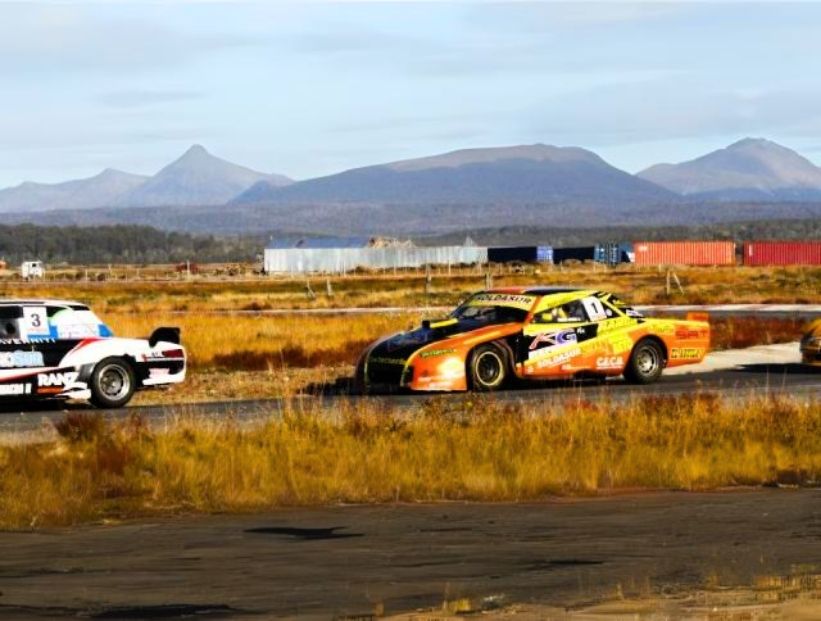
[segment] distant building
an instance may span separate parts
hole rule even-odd
[[[443,265],[482,264],[487,262],[487,247],[470,246],[417,247],[410,241],[379,237],[375,238],[334,238],[272,239],[264,250],[263,269],[265,273],[345,273],[360,268],[389,270],[393,269],[416,268],[428,265]]]
[[[31,280],[44,278],[45,274],[45,270],[42,261],[26,261],[21,264],[20,273],[23,280]]]

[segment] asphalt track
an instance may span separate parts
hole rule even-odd
[[[546,412],[554,404],[576,398],[591,401],[609,400],[619,402],[643,396],[670,396],[699,393],[717,394],[726,398],[743,400],[753,396],[782,395],[811,398],[821,396],[821,368],[812,368],[797,364],[755,364],[724,371],[663,376],[658,383],[647,386],[630,385],[620,379],[603,382],[547,382],[535,388],[530,385],[494,393],[488,397],[504,403],[544,404]],[[66,412],[99,413],[111,420],[122,419],[137,414],[150,424],[158,424],[181,414],[208,420],[218,420],[230,417],[239,422],[248,422],[278,414],[284,405],[281,399],[242,400],[162,406],[133,406],[118,410],[93,410],[84,405],[33,403],[24,411],[18,406],[0,410],[0,433],[16,434],[35,431],[51,421],[60,420]],[[341,385],[315,386],[313,392],[296,398],[296,402],[331,412],[341,404],[370,401],[393,407],[398,410],[412,412],[431,399],[450,400],[456,405],[466,396],[459,393],[437,395],[423,394],[405,394],[364,397],[345,393],[344,381]]]
[[[581,500],[552,500],[536,503],[444,503],[415,505],[339,506],[311,509],[286,509],[251,515],[182,516],[84,527],[0,533],[0,617],[5,621],[40,619],[179,619],[186,618],[257,619],[290,618],[373,621],[381,616],[428,608],[432,613],[408,617],[419,620],[482,618],[481,611],[519,603],[537,603],[562,607],[552,619],[568,619],[563,609],[614,598],[665,594],[676,597],[709,584],[715,593],[734,587],[759,587],[759,602],[772,604],[779,592],[766,589],[779,583],[792,589],[804,583],[788,577],[800,568],[813,583],[821,565],[821,490],[763,489],[725,493],[664,493]],[[800,617],[770,615],[747,607],[729,615],[707,610],[697,616],[627,614],[583,617],[587,619],[819,619],[819,600]],[[456,601],[477,612],[472,616],[451,616],[441,612],[443,603]]]

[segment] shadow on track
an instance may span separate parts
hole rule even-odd
[[[786,364],[780,363],[759,363],[755,364],[742,365],[732,371],[739,373],[750,373],[776,375],[802,375],[821,374],[821,367],[814,367],[797,363],[790,363]]]

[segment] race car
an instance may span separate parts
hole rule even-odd
[[[23,401],[33,399],[66,399],[87,400],[97,407],[114,408],[125,406],[136,390],[178,383],[184,381],[186,370],[186,353],[180,342],[179,328],[157,328],[148,339],[118,338],[86,305],[71,301],[45,300],[0,300],[0,399]]]
[[[705,314],[692,314],[685,320],[646,318],[612,293],[575,287],[518,287],[487,290],[472,295],[446,318],[439,321],[423,321],[420,328],[382,338],[367,348],[357,364],[356,384],[363,392],[403,389],[415,391],[493,391],[515,380],[539,380],[562,378],[623,376],[630,382],[644,385],[656,381],[665,367],[673,367],[700,362],[707,353],[710,342],[710,327]]]
[[[802,363],[815,366],[821,366],[821,317],[813,321],[808,327],[807,331],[800,341],[800,349],[802,356]]]

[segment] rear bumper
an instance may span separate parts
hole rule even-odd
[[[815,366],[821,366],[821,348],[801,348],[802,359],[802,363],[805,364]]]

